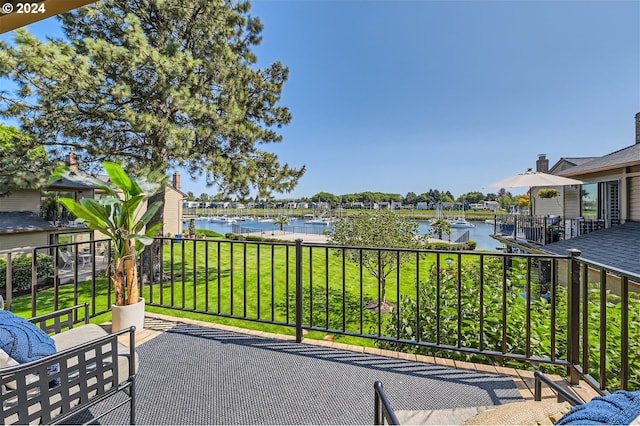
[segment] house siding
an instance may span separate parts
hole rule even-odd
[[[182,232],[182,223],[183,195],[171,187],[167,187],[165,191],[164,218],[164,229],[163,231],[165,235],[170,234],[173,236]]]
[[[628,220],[635,221],[640,221],[640,176],[635,176],[628,179]]]
[[[575,189],[568,187],[564,187],[564,218],[578,218],[581,214],[580,210],[581,198],[581,186],[579,186]]]
[[[0,250],[4,250],[28,247],[36,247],[48,245],[48,232],[34,232],[32,233],[3,234],[0,240]]]
[[[0,198],[0,211],[6,212],[23,211],[39,212],[40,210],[41,199],[39,190],[19,190],[11,192],[10,196]]]

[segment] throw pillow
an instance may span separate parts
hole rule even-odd
[[[16,315],[9,311],[0,310],[0,348],[6,355],[4,362],[10,365],[14,359],[16,363],[26,363],[38,360],[45,357],[56,353],[55,342],[49,335],[39,328],[25,319]],[[59,365],[52,365],[47,368],[49,376],[59,371]],[[59,383],[59,379],[51,381],[50,386]]]
[[[560,419],[557,424],[563,425],[568,424],[631,424],[640,414],[640,392],[618,391],[607,396],[597,397],[586,403],[575,407],[567,414]]]

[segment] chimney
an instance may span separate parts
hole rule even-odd
[[[179,172],[175,172],[173,176],[173,186],[176,190],[180,191],[180,184],[181,184],[180,180],[180,176]]]
[[[72,150],[69,155],[69,167],[70,171],[74,173],[78,173],[79,171],[79,159],[76,153]]]
[[[536,162],[536,170],[537,172],[548,173],[549,171],[549,161],[546,157],[546,154],[539,154],[539,158]]]
[[[640,144],[640,112],[635,115],[636,131],[636,144]]]

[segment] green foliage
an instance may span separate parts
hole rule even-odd
[[[232,194],[247,195],[253,187],[262,195],[293,189],[305,168],[296,169],[280,163],[276,155],[259,149],[262,144],[282,141],[277,129],[291,121],[291,112],[280,104],[281,93],[290,71],[279,62],[260,69],[252,49],[261,42],[262,23],[251,13],[248,1],[230,2],[197,0],[192,2],[143,0],[135,2],[112,0],[93,4],[62,15],[64,39],[40,41],[25,29],[16,30],[14,42],[0,49],[0,77],[12,80],[19,86],[14,93],[7,92],[0,103],[0,114],[19,118],[23,127],[43,143],[74,148],[87,163],[106,160],[124,162],[138,172],[156,170],[166,173],[170,167],[179,166]]]
[[[344,292],[340,289],[332,287],[327,288],[319,285],[311,288],[304,286],[303,291],[303,325],[324,327],[334,330],[342,330],[343,326],[346,331],[355,331],[360,329],[360,313],[362,312],[364,323],[375,323],[377,315],[372,312],[362,308],[359,298],[350,292]],[[288,298],[289,318],[295,318],[296,298],[295,292],[290,292]],[[283,302],[279,302],[276,306],[280,312],[286,312],[287,305]]]
[[[538,191],[538,196],[541,198],[548,199],[558,197],[560,194],[559,190],[552,188],[544,188],[539,190]]]
[[[475,250],[477,246],[477,242],[472,240],[468,240],[467,242],[466,240],[465,247],[466,245],[465,249],[470,250]]]
[[[477,263],[463,262],[461,266],[461,279],[459,283],[457,264],[442,265],[438,272],[433,265],[430,277],[419,284],[419,310],[414,296],[403,296],[398,309],[393,312],[385,323],[385,335],[414,340],[419,336],[419,340],[425,342],[439,342],[444,345],[459,346],[479,349],[481,336],[485,350],[502,352],[503,314],[506,314],[506,352],[521,354],[526,354],[526,333],[522,333],[526,322],[526,299],[520,295],[526,294],[526,268],[523,262],[514,262],[507,272],[507,311],[503,313],[503,264],[500,259],[486,257],[482,272]],[[544,291],[543,286],[533,283],[531,297],[531,349],[534,356],[551,357],[551,305],[539,295]],[[566,320],[556,321],[556,357],[565,357],[566,343]],[[557,318],[566,318],[566,293],[562,287],[557,289]],[[419,353],[442,356],[444,351],[411,346],[410,350]],[[478,360],[476,355],[456,353],[455,357],[472,361]],[[480,302],[480,273],[484,280],[482,306]],[[397,344],[380,342],[380,347],[397,348]],[[458,320],[461,320],[460,341],[458,337]],[[440,292],[438,293],[437,276],[439,271],[440,278]],[[484,324],[480,330],[482,312]]]
[[[289,220],[287,216],[282,215],[277,217],[276,217],[274,221],[275,224],[279,225],[281,232],[284,228],[284,225],[288,225],[289,224]]]
[[[393,248],[424,248],[425,240],[418,236],[418,223],[407,219],[388,210],[363,210],[352,216],[343,217],[338,221],[333,230],[328,233],[328,244],[347,246]],[[382,301],[385,302],[385,282],[387,277],[404,263],[415,257],[415,254],[403,252],[368,250],[347,250],[343,253],[348,260],[360,265],[373,276],[380,280],[382,288]],[[342,255],[342,251],[337,251],[336,255]]]
[[[588,331],[587,340],[589,344],[589,371],[596,380],[600,380],[600,356],[604,350],[607,389],[621,389],[622,357],[622,317],[624,309],[628,309],[629,320],[628,343],[629,367],[630,376],[629,383],[629,390],[640,390],[640,294],[636,291],[629,291],[629,306],[625,307],[620,296],[608,289],[604,294],[606,310],[605,317],[601,315],[601,287],[599,283],[589,283],[588,290],[589,309],[588,314]],[[606,348],[601,347],[601,328],[603,318],[605,322],[606,336],[605,342]]]
[[[23,189],[38,189],[44,186],[53,168],[53,163],[48,160],[48,155],[44,148],[27,135],[16,128],[0,124],[0,197],[8,195],[10,190]]]
[[[79,202],[70,198],[60,198],[60,202],[74,215],[85,222],[87,227],[100,232],[112,240],[114,251],[112,279],[116,290],[116,304],[124,305],[125,296],[128,300],[128,304],[138,303],[137,290],[138,285],[136,260],[143,250],[152,243],[153,239],[162,228],[162,222],[149,223],[162,205],[160,201],[147,205],[146,210],[141,208],[142,203],[148,201],[154,194],[163,190],[164,186],[160,174],[149,174],[149,180],[130,177],[120,165],[106,161],[103,165],[114,188],[96,178],[88,177],[84,178],[106,193],[106,196],[98,200],[83,197]],[[59,168],[52,176],[52,180],[69,174],[68,168]]]
[[[431,223],[429,233],[442,240],[444,234],[451,234],[451,224],[449,221],[442,219],[437,219]]]
[[[191,235],[195,235],[196,233],[195,219],[191,218],[193,219],[189,219],[188,230],[188,234]]]
[[[195,233],[199,234],[212,238],[221,238],[224,236],[219,233],[208,229],[197,228]]]
[[[12,285],[13,291],[23,290],[27,290],[31,288],[32,278],[32,256],[17,256],[12,258]],[[37,274],[37,278],[43,278],[53,274],[53,257],[40,253],[36,255]],[[7,262],[5,258],[0,258],[0,287],[3,288],[6,286],[6,274]]]

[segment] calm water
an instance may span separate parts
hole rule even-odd
[[[493,233],[493,226],[482,222],[473,222],[476,228],[470,228],[470,239],[477,242],[477,249],[488,250],[494,250],[502,245],[498,242],[489,236]],[[233,232],[233,228],[232,224],[213,222],[201,219],[196,221],[196,227],[199,228],[212,230],[223,235],[228,232]],[[254,221],[236,222],[236,231],[238,226],[254,230],[264,230],[279,229],[279,225],[272,223],[265,223]],[[289,226],[293,226],[302,228],[299,232],[303,232],[305,227],[308,231],[306,232],[320,233],[329,227],[322,225],[305,224],[303,219],[295,219],[290,221]],[[422,221],[418,221],[420,234],[424,234],[428,232],[430,228],[427,222]],[[455,232],[460,232],[463,230],[458,230]]]

